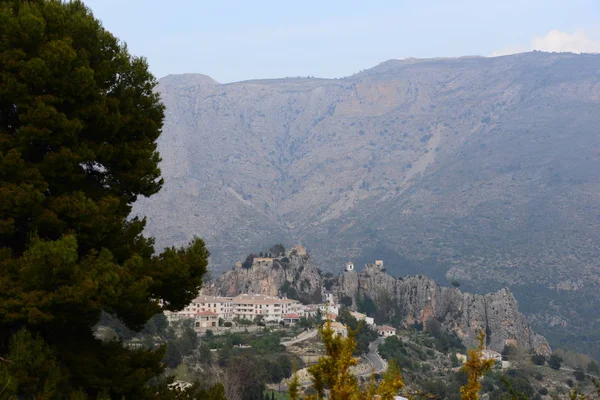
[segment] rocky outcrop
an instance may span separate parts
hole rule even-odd
[[[438,286],[432,279],[420,275],[403,278],[394,278],[381,269],[370,267],[361,272],[345,271],[338,279],[338,284],[333,287],[334,294],[340,301],[343,297],[352,299],[354,308],[359,300],[371,299],[377,307],[378,319],[399,321],[406,327],[416,324],[421,324],[427,329],[427,321],[431,318],[436,319],[446,331],[455,333],[468,346],[474,345],[479,331],[483,330],[487,335],[487,347],[501,352],[505,345],[513,344],[539,354],[548,355],[552,352],[545,338],[537,334],[530,328],[526,318],[518,309],[518,302],[507,288],[485,295],[465,293],[456,288]]]
[[[254,258],[251,265],[247,268],[241,263],[237,263],[235,268],[223,274],[215,280],[207,284],[202,290],[202,294],[225,296],[234,296],[241,293],[250,293],[285,296],[309,303],[320,302],[322,298],[322,281],[321,272],[312,262],[303,247],[299,246],[286,252],[285,256],[273,258]]]
[[[525,316],[519,311],[518,303],[509,289],[505,288],[493,293],[483,295],[462,292],[457,288],[439,286],[431,279],[421,275],[398,278],[393,277],[386,272],[382,264],[368,264],[362,272],[347,271],[336,277],[324,278],[303,247],[299,246],[286,252],[285,256],[274,258],[254,258],[248,269],[241,263],[203,288],[203,294],[226,296],[234,296],[241,293],[253,293],[269,295],[283,295],[309,303],[320,302],[325,291],[332,293],[337,302],[349,304],[355,310],[359,302],[372,301],[377,322],[406,327],[422,324],[426,330],[429,319],[435,318],[445,332],[454,333],[468,346],[475,345],[478,333],[482,330],[487,334],[487,347],[501,352],[505,345],[515,345],[539,354],[548,355],[552,352],[545,338],[532,331]]]

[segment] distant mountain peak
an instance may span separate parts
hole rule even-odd
[[[195,234],[205,239],[211,252],[211,267],[220,272],[262,244],[303,242],[311,251],[316,262],[328,271],[342,270],[349,257],[359,263],[383,253],[400,275],[423,273],[440,281],[457,279],[465,289],[492,291],[508,285],[535,323],[565,332],[600,331],[600,267],[596,259],[600,251],[600,230],[596,219],[600,212],[600,138],[597,128],[600,124],[600,55],[532,52],[497,58],[475,57],[421,60],[390,60],[349,78],[329,80],[299,78],[250,81],[220,84],[205,75],[189,74],[164,77],[158,89],[167,108],[164,131],[159,140],[164,187],[158,195],[137,202],[135,211],[148,217],[148,232],[156,237],[157,247],[186,244]]]

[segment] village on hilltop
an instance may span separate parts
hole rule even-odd
[[[214,332],[232,326],[221,326],[222,323],[246,320],[255,322],[259,321],[268,324],[276,324],[293,325],[299,322],[301,318],[315,318],[318,314],[324,320],[332,321],[331,327],[335,331],[345,335],[346,327],[335,321],[340,312],[340,305],[333,302],[333,296],[326,295],[327,302],[319,304],[303,304],[296,300],[280,297],[246,293],[230,297],[200,295],[182,310],[177,312],[164,311],[169,322],[184,320],[194,320],[194,329],[199,333],[205,333],[208,329]],[[376,327],[381,336],[390,336],[395,334],[395,328],[387,326],[375,326],[374,319],[360,312],[352,311],[349,313],[359,321],[364,321],[367,325]]]
[[[216,296],[200,294],[187,306],[183,310],[175,312],[164,311],[168,323],[174,323],[180,321],[192,321],[193,328],[198,334],[202,335],[209,331],[214,334],[223,333],[239,326],[260,325],[283,326],[290,327],[299,324],[302,319],[313,321],[330,321],[330,326],[336,335],[347,336],[348,327],[337,320],[343,306],[337,303],[333,293],[325,291],[321,294],[325,302],[314,304],[304,304],[297,300],[288,298],[284,295],[274,296],[252,293],[242,293],[235,296]],[[356,311],[349,311],[350,315],[375,330],[378,336],[384,338],[397,335],[397,329],[391,326],[375,324],[374,317]],[[275,258],[266,256],[252,258],[252,266],[269,266]],[[367,263],[364,267],[366,271],[385,271],[383,260],[375,260],[375,263]],[[502,360],[500,353],[485,349],[484,358],[498,361]],[[290,250],[301,257],[307,255],[306,249],[300,244]],[[344,273],[355,273],[355,267],[353,262],[349,261],[344,266]],[[238,269],[243,268],[242,262],[238,262],[234,268]],[[458,357],[463,361],[464,355],[457,353]]]
[[[297,300],[290,299],[285,296],[273,296],[251,293],[242,293],[235,296],[221,296],[199,295],[187,306],[183,310],[175,312],[165,311],[164,313],[169,323],[184,320],[193,320],[193,326],[197,333],[203,334],[208,330],[215,332],[229,329],[242,321],[255,323],[276,324],[289,326],[297,324],[302,318],[327,320],[331,321],[331,327],[336,334],[347,335],[347,330],[346,326],[336,321],[341,309],[341,305],[335,302],[333,294],[325,291],[322,295],[326,302],[317,304],[303,304]],[[377,326],[371,316],[355,311],[349,313],[359,321],[363,321],[377,331],[380,336],[385,337],[396,335],[396,329],[386,325]],[[258,265],[272,263],[275,258],[269,257],[254,257],[251,265]],[[296,254],[302,256],[307,254],[306,250],[300,243],[291,250]],[[366,269],[372,268],[383,269],[383,260],[376,260],[374,264],[365,264]],[[351,261],[345,264],[345,272],[354,271],[354,265]],[[236,269],[242,268],[242,262],[237,262]]]

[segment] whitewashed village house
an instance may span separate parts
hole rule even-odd
[[[379,336],[384,337],[388,337],[396,335],[396,329],[390,326],[384,325],[380,326],[377,326],[377,332]]]

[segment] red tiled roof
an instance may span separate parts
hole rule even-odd
[[[384,325],[382,326],[378,326],[377,330],[378,329],[380,331],[396,331],[396,329],[390,326]]]
[[[297,314],[288,314],[283,316],[283,319],[300,319],[300,316]]]

